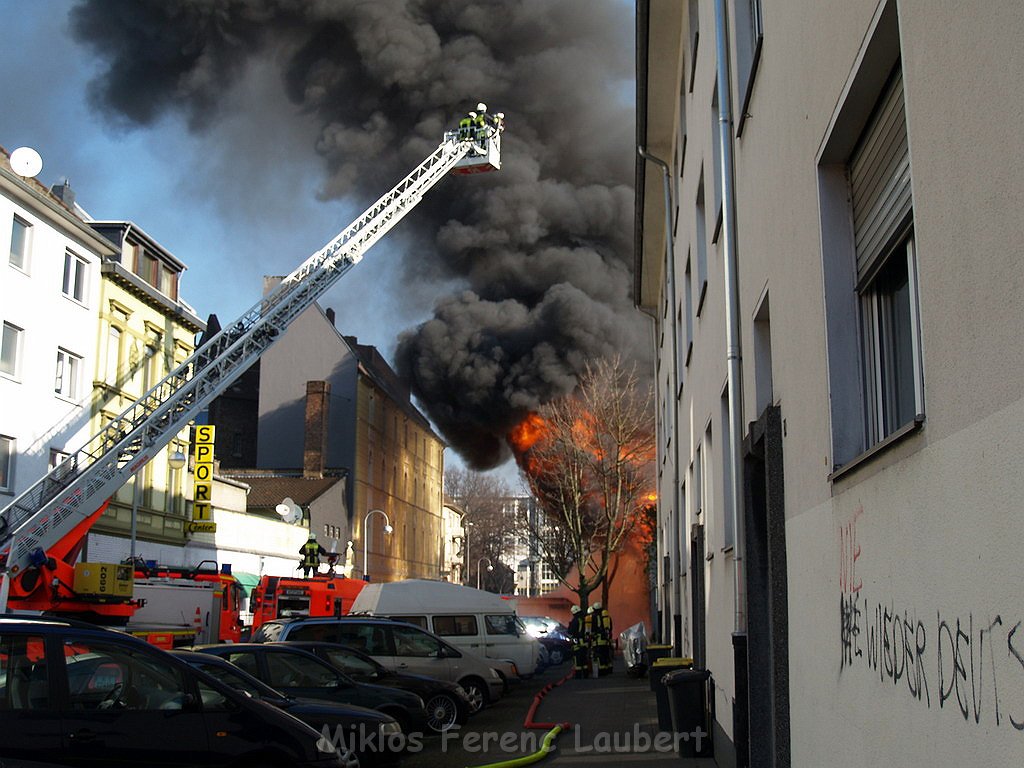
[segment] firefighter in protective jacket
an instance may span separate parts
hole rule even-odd
[[[312,574],[315,575],[318,570],[321,556],[327,557],[330,553],[317,542],[315,533],[311,532],[308,539],[300,549],[299,552],[302,557],[300,565],[303,571],[303,576],[307,577]]]
[[[602,603],[598,602],[594,604],[594,612],[592,616],[592,624],[596,627],[595,631],[596,641],[595,641],[599,673],[600,677],[611,674],[613,667],[612,626],[611,618],[607,609],[603,607]]]
[[[570,608],[572,616],[568,626],[568,633],[572,640],[573,657],[575,677],[581,679],[589,676],[589,651],[587,639],[587,617],[580,614],[580,606],[574,605]]]

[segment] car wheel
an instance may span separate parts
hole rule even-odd
[[[427,713],[427,725],[434,733],[442,733],[451,729],[456,725],[458,718],[458,706],[454,698],[448,694],[438,693],[428,699],[425,706]]]
[[[554,648],[549,651],[549,656],[550,664],[556,666],[561,665],[565,660],[565,656],[563,650],[559,648]]]
[[[469,678],[459,683],[465,691],[468,697],[470,705],[470,713],[474,714],[480,711],[487,704],[489,697],[488,691],[485,683],[478,678]]]

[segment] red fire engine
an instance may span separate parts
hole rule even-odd
[[[266,621],[279,617],[298,616],[338,616],[347,614],[356,597],[365,585],[365,581],[328,573],[306,578],[271,576],[263,576],[259,584],[252,592],[253,620],[253,631]]]

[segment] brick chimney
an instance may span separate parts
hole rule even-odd
[[[303,477],[309,479],[318,479],[323,477],[327,439],[330,384],[324,381],[309,381],[306,386],[304,451],[303,456]]]

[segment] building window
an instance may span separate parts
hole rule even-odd
[[[160,269],[159,280],[159,284],[158,288],[160,292],[172,299],[177,300],[176,291],[177,274],[165,266]]]
[[[107,347],[106,354],[106,371],[105,378],[108,384],[115,385],[118,383],[118,377],[120,366],[121,340],[122,332],[118,327],[111,326],[108,331]]]
[[[689,365],[692,350],[693,338],[693,282],[690,258],[688,256],[684,276],[684,290],[685,312],[686,321],[685,327],[684,367]]]
[[[736,54],[738,85],[738,95],[741,100],[737,130],[737,137],[742,134],[759,61],[763,37],[762,0],[736,0],[735,5],[736,35]]]
[[[58,349],[57,356],[54,389],[56,394],[69,399],[74,399],[78,397],[78,386],[81,358],[63,349]]]
[[[0,435],[0,492],[10,492],[13,487],[13,472],[14,452],[15,442],[14,438]]]
[[[0,338],[0,373],[13,377],[18,376],[18,367],[23,330],[6,321],[3,325],[2,334]]]
[[[15,215],[13,219],[9,261],[10,265],[24,271],[28,271],[30,246],[31,242],[32,226],[26,221]]]
[[[79,302],[84,302],[86,289],[88,263],[84,258],[67,249],[65,255],[62,291],[65,295]]]
[[[695,230],[696,268],[696,283],[697,297],[695,303],[695,316],[699,317],[702,311],[707,287],[707,249],[706,226],[706,214],[704,190],[704,175],[702,171],[699,181],[695,206]]]
[[[50,449],[49,461],[48,466],[48,471],[51,471],[57,467],[70,457],[70,454],[60,449]]]
[[[865,399],[868,404],[867,432],[871,443],[878,442],[916,419],[923,411],[923,387],[917,324],[918,301],[913,237],[909,236],[895,247],[875,277],[861,292],[862,327],[865,364]]]
[[[699,0],[688,0],[688,4],[690,63],[689,89],[692,93],[693,88],[699,41]]]
[[[691,466],[691,472],[692,476],[690,485],[693,490],[692,500],[695,506],[695,516],[699,516],[703,510],[704,495],[703,492],[703,469],[702,462],[701,447],[698,445],[696,449],[693,462]]]
[[[158,287],[159,264],[156,258],[149,253],[141,246],[136,246],[136,274],[144,280],[145,282],[154,287]]]
[[[717,243],[720,233],[722,222],[722,146],[719,118],[720,114],[718,96],[717,81],[713,92],[711,110],[711,138],[713,171],[712,172],[712,189],[713,193],[712,208],[712,214],[714,218],[713,232],[711,242]]]
[[[912,221],[912,204],[909,157],[901,71],[897,67],[850,159],[849,171],[856,250],[857,277],[860,306],[867,444],[879,442],[923,413],[923,388],[918,325],[918,297]]]
[[[901,436],[912,433],[924,416],[924,388],[909,139],[903,88],[897,2],[886,0],[879,7],[856,58],[859,63],[844,84],[817,157],[823,277],[827,342],[833,481]]]
[[[730,427],[729,396],[728,384],[727,383],[720,397],[720,439],[723,483],[722,487],[723,497],[722,511],[723,517],[723,549],[733,548],[735,539],[733,521],[731,512],[733,504],[732,452],[732,433]]]

